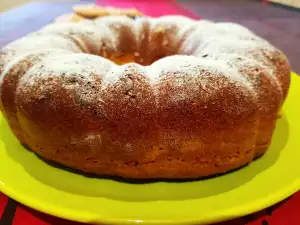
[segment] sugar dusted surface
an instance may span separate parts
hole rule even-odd
[[[7,58],[8,62],[6,65],[6,66],[2,72],[2,74],[0,77],[0,84],[1,86],[1,82],[6,74],[12,69],[13,69],[15,65],[16,65],[21,61],[23,61],[27,57],[33,55],[33,62],[35,62],[35,57],[37,60],[40,56],[41,55],[44,57],[59,55],[62,56],[66,54],[70,54],[70,51],[61,49],[53,48],[54,49],[49,48],[49,49],[44,50],[26,51],[22,53],[18,53],[18,55],[14,57],[10,56],[6,57],[8,58],[12,57],[12,60],[8,59]]]
[[[173,85],[178,91],[172,98],[174,102],[188,99],[191,100],[198,95],[197,91],[200,87],[206,90],[206,86],[212,84],[206,82],[212,82],[212,78],[215,81],[214,84],[216,91],[225,84],[221,82],[217,82],[219,76],[228,78],[228,81],[236,85],[242,90],[245,90],[245,95],[255,95],[252,85],[246,78],[240,75],[236,68],[229,65],[224,61],[219,61],[211,59],[199,58],[192,56],[174,55],[176,56],[169,56],[157,61],[149,67],[147,67],[150,83],[154,84],[160,81],[162,77],[170,76],[173,77]]]
[[[48,34],[44,36],[45,35],[35,35],[33,34],[28,36],[14,42],[7,46],[8,49],[12,49],[16,50],[17,53],[25,53],[31,51],[41,50],[44,49],[46,50],[50,48],[54,48],[66,50],[69,50],[73,52],[81,52],[81,51],[76,44],[69,39],[66,38],[61,36]]]
[[[102,57],[80,53],[92,45],[95,52],[100,53],[105,57],[108,51],[117,52],[123,37],[121,33],[122,29],[131,29],[138,43],[144,34],[139,33],[139,27],[141,23],[149,24],[149,35],[171,29],[175,34],[167,40],[163,40],[163,45],[175,46],[178,50],[174,56],[167,56],[146,67],[135,64],[136,70],[146,74],[151,85],[155,85],[160,80],[162,76],[168,74],[174,76],[192,76],[201,78],[197,81],[204,85],[205,79],[200,76],[225,76],[230,81],[256,96],[253,87],[255,80],[248,80],[240,71],[249,66],[258,65],[264,68],[269,76],[280,86],[274,71],[273,64],[265,57],[264,52],[272,52],[275,48],[265,41],[258,37],[245,27],[232,23],[216,23],[204,20],[198,21],[179,16],[167,16],[159,18],[145,18],[134,20],[119,16],[117,17],[105,17],[88,24],[82,23],[76,24],[54,24],[47,26],[43,29],[11,44],[4,51],[9,52],[14,49],[16,55],[32,52],[37,48],[45,50],[51,48],[71,51],[68,55],[51,55],[34,65],[20,81],[20,85],[34,85],[34,80],[48,77],[73,76],[79,76],[88,81],[93,75],[100,76],[103,81],[103,88],[118,81],[122,75],[129,68],[129,64],[119,66]],[[11,55],[9,67],[18,64],[18,57]],[[186,85],[184,80],[176,79],[177,85],[182,86]],[[178,99],[189,98],[189,93],[185,96],[181,95]],[[140,56],[140,49],[136,49],[135,56]],[[101,52],[101,48],[106,50]],[[239,62],[239,58],[244,59]]]
[[[83,54],[71,53],[69,54],[46,57],[43,61],[37,64],[30,69],[20,82],[20,85],[34,85],[34,81],[41,78],[48,77],[62,76],[66,77],[79,76],[88,82],[92,75],[102,75],[107,74],[113,64],[112,62],[101,57],[88,54]]]

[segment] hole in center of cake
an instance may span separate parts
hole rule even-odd
[[[143,66],[147,66],[150,65],[156,61],[167,56],[173,55],[171,54],[163,54],[163,52],[153,57],[144,57],[138,52],[134,52],[132,53],[120,53],[113,55],[108,56],[107,54],[101,54],[101,56],[105,58],[110,60],[119,65],[123,65],[129,63],[135,63],[139,64]]]
[[[139,56],[139,53],[124,53],[120,54],[112,56],[106,57],[108,59],[119,65],[121,65],[134,62],[141,64],[137,61],[139,61],[137,57]]]
[[[152,28],[148,27],[142,28],[145,29],[136,33],[130,28],[127,26],[119,25],[114,28],[112,28],[117,35],[113,38],[109,39],[102,43],[99,55],[119,65],[123,65],[129,63],[135,63],[139,64],[143,66],[148,66],[156,61],[165,57],[180,54],[182,53],[180,49],[181,43],[175,42],[172,36],[174,27],[171,26],[173,29],[169,28],[163,25],[156,25]]]

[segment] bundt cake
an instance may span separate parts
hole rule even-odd
[[[223,173],[242,166],[248,163],[265,152],[269,145],[281,107],[287,95],[290,81],[290,65],[285,55],[269,43],[242,26],[234,23],[218,23],[202,20],[198,21],[180,16],[167,16],[158,18],[145,17],[134,20],[127,17],[106,17],[87,23],[60,23],[52,24],[4,47],[0,54],[0,108],[16,137],[33,151],[43,158],[80,171],[103,175],[110,175],[131,178],[195,178]]]

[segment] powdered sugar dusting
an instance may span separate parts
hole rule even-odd
[[[135,63],[130,63],[126,64],[119,66],[116,65],[112,67],[110,71],[104,75],[106,76],[103,77],[103,88],[105,88],[109,85],[112,85],[116,83],[122,78],[126,75],[130,75],[134,76],[138,75],[147,76],[149,75],[148,72],[145,67]]]
[[[269,77],[274,78],[275,76],[273,69],[271,65],[266,65],[264,64],[256,58],[252,56],[251,55],[251,54],[246,55],[231,53],[233,54],[223,53],[220,53],[216,54],[211,54],[206,57],[213,60],[215,60],[220,61],[227,64],[228,66],[233,67],[234,67],[238,70],[244,70],[250,67],[255,68],[259,67],[264,69],[266,71],[266,75],[271,76]]]
[[[147,68],[150,72],[149,77],[152,82],[159,80],[159,77],[164,74],[183,74],[187,76],[199,76],[201,71],[205,70],[209,73],[217,75],[221,75],[229,77],[233,79],[234,81],[243,83],[244,85],[249,86],[248,82],[244,77],[240,76],[237,71],[230,68],[223,62],[218,62],[214,60],[199,58],[192,56],[174,55],[176,56],[169,56],[157,61]]]
[[[191,54],[202,44],[203,40],[203,36],[207,30],[211,30],[214,25],[214,23],[210,21],[206,20],[203,20],[199,21],[195,21],[184,27],[180,30],[178,34],[178,38],[182,41],[181,45],[179,49],[180,54],[185,54],[189,55]]]
[[[238,39],[237,37],[227,38],[216,37],[206,41],[208,42],[202,45],[194,54],[199,57],[205,57],[217,60],[217,62],[223,62],[234,67],[238,70],[251,66],[254,64],[256,64],[266,69],[268,75],[277,83],[280,89],[279,81],[276,74],[274,72],[274,67],[272,63],[262,54],[265,52],[274,52],[275,48],[265,41],[254,37],[253,40]],[[247,60],[236,60],[240,58],[241,59],[247,58]]]
[[[87,82],[92,81],[92,75],[102,76],[108,72],[113,64],[108,60],[101,57],[96,56],[87,54],[80,54],[72,53],[67,55],[62,55],[47,57],[41,62],[32,67],[23,78],[20,82],[20,85],[25,85],[30,86],[34,85],[35,80],[56,76],[61,77],[67,77],[80,76],[80,78],[86,80]]]
[[[47,26],[37,33],[43,35],[64,35],[70,37],[74,39],[82,46],[79,46],[87,52],[92,54],[96,54],[99,52],[100,48],[100,44],[101,32],[97,29],[96,28],[94,24],[84,24],[84,25],[80,23],[62,23],[58,25],[56,24],[51,24]]]
[[[163,79],[169,79],[166,77],[171,77],[173,90],[178,90],[173,93],[172,101],[180,101],[185,99],[189,99],[191,100],[198,95],[198,91],[200,87],[205,89],[212,84],[206,82],[212,82],[212,78],[214,80],[215,90],[218,90],[217,85],[225,85],[222,83],[217,83],[218,77],[227,77],[226,82],[230,82],[243,90],[245,95],[249,95],[250,94],[255,97],[253,86],[245,77],[241,76],[235,67],[231,67],[224,62],[211,59],[198,58],[191,56],[174,55],[176,56],[169,56],[157,61],[147,68],[150,83],[155,86]],[[156,90],[156,95],[159,95]],[[224,83],[226,81],[222,79]],[[210,87],[210,91],[212,91]]]
[[[117,16],[106,16],[108,17],[103,17],[95,20],[95,26],[97,30],[98,28],[101,35],[100,39],[100,43],[103,51],[112,52],[112,51],[117,52],[120,47],[120,46],[122,35],[121,31],[132,29],[134,34],[135,25],[134,27],[134,20],[131,19],[127,17]]]
[[[2,73],[2,76],[0,76],[0,85],[5,75],[11,71],[16,66],[23,66],[21,63],[25,60],[26,60],[30,59],[33,64],[39,63],[42,58],[47,57],[51,55],[53,56],[55,55],[59,55],[70,54],[70,51],[65,50],[61,49],[57,49],[53,48],[55,49],[48,49],[32,51],[20,53],[15,57],[12,57],[12,59],[8,61],[8,62]]]
[[[57,35],[53,35],[47,34],[49,35],[31,35],[25,38],[23,38],[14,42],[7,46],[8,48],[15,49],[19,54],[22,53],[26,52],[39,50],[51,48],[55,48],[60,49],[69,50],[73,52],[81,52],[80,48],[71,40]]]
[[[168,76],[196,77],[198,83],[205,87],[206,75],[214,78],[225,77],[246,92],[255,95],[253,88],[255,79],[250,81],[240,71],[250,66],[258,65],[264,68],[269,76],[276,81],[279,87],[279,82],[274,71],[274,66],[266,56],[266,52],[273,52],[275,48],[265,41],[258,37],[246,28],[240,25],[231,23],[215,23],[204,20],[198,21],[179,16],[167,16],[159,18],[144,18],[135,20],[125,17],[104,17],[96,20],[92,23],[66,24],[68,23],[54,24],[46,27],[40,31],[32,34],[13,43],[6,47],[5,52],[14,52],[9,59],[1,59],[12,62],[5,65],[8,69],[13,65],[17,65],[20,59],[16,56],[26,53],[33,52],[37,49],[43,50],[52,49],[60,49],[72,52],[67,55],[49,55],[32,67],[21,80],[20,85],[34,85],[36,80],[45,79],[51,77],[68,77],[79,76],[88,82],[93,82],[94,76],[99,76],[103,83],[103,88],[118,81],[125,70],[129,68],[129,64],[119,66],[101,57],[81,53],[83,49],[87,53],[92,52],[105,56],[118,53],[125,32],[134,36],[137,47],[140,38],[148,40],[145,35],[140,33],[140,25],[146,21],[149,25],[148,35],[152,37],[154,32],[158,32],[162,29],[163,38],[162,45],[169,45],[169,49],[176,49],[178,55],[165,57],[146,67],[135,64],[134,69],[135,73],[145,73],[148,78],[150,84],[154,86],[161,81],[163,76]],[[193,87],[187,87],[185,95],[178,93],[178,99],[188,98]],[[187,85],[184,79],[174,79],[178,88]],[[141,45],[133,55],[140,56],[138,50],[145,51]],[[148,44],[148,48],[155,47],[155,42]],[[67,86],[69,88],[77,88],[76,84]]]
[[[120,65],[122,66],[118,66],[112,67],[112,69],[107,73],[106,73],[103,79],[103,88],[104,88],[108,85],[114,84],[115,83],[119,81],[117,80],[119,80],[122,73],[125,69],[128,66],[126,65]]]

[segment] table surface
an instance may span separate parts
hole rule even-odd
[[[164,1],[172,2],[173,6],[163,5],[161,1],[151,1],[152,9],[159,7],[165,7],[165,12],[161,13],[167,13],[173,10],[185,15],[193,17],[199,17],[203,19],[209,19],[217,21],[227,21],[238,22],[248,27],[271,42],[273,44],[283,50],[288,56],[295,71],[300,73],[300,64],[298,60],[300,57],[300,12],[275,5],[265,4],[259,1],[241,0],[216,0],[212,1],[206,0],[179,0],[180,6],[171,0]],[[0,14],[0,47],[12,41],[40,28],[45,25],[52,22],[54,18],[62,14],[70,12],[73,2],[34,2]],[[300,192],[290,198],[270,208],[254,214],[235,220],[223,223],[220,225],[242,225],[246,224],[253,225],[300,225]],[[18,225],[29,224],[36,225],[55,224],[72,225],[77,223],[59,219],[33,210],[19,204],[0,193],[0,225]],[[142,6],[142,2],[148,2],[144,0],[137,1],[131,0],[121,1],[117,4],[118,0],[102,0],[99,4],[110,4],[120,6],[125,2],[140,9],[142,11],[148,9]]]

